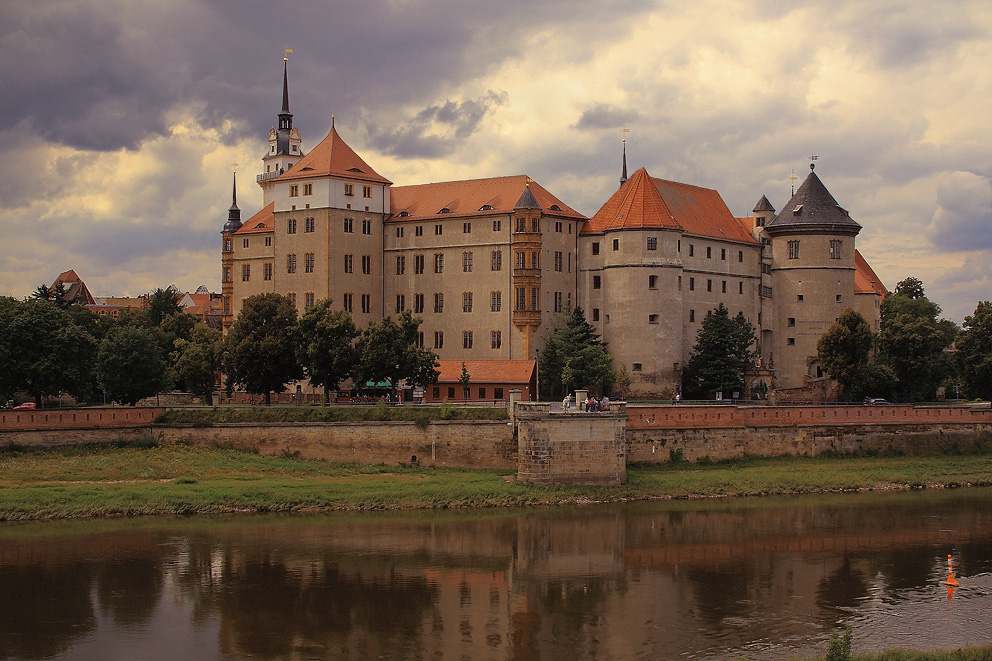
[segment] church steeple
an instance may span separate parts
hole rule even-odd
[[[304,155],[301,145],[302,141],[299,129],[293,127],[293,115],[290,111],[289,104],[288,77],[288,58],[284,58],[284,64],[282,98],[281,110],[277,115],[278,120],[277,127],[271,127],[268,138],[268,149],[263,159],[265,166],[265,172],[257,176],[257,181],[262,187],[264,192],[268,190],[267,182],[276,178],[287,171],[301,159]]]
[[[236,201],[236,171],[234,175],[232,191],[232,204],[229,210],[228,220],[224,226],[223,232],[232,232],[236,231],[242,226],[241,213]]]
[[[623,142],[623,146],[622,169],[622,175],[620,181],[621,188],[628,179],[627,171],[626,150],[625,151],[626,144],[626,140],[624,137]]]
[[[284,72],[283,89],[282,106],[281,111],[278,115],[279,119],[279,127],[280,131],[284,130],[288,131],[292,129],[292,120],[293,116],[290,111],[289,104],[288,79],[288,58],[284,58]]]

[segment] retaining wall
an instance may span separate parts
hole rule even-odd
[[[619,485],[626,482],[626,459],[625,416],[621,408],[615,413],[551,413],[545,404],[523,404],[517,403],[514,412],[516,422],[518,455],[517,476],[520,481],[541,484]]]

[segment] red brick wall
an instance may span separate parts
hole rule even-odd
[[[156,417],[166,410],[161,407],[151,407],[145,408],[136,407],[132,408],[93,408],[5,411],[0,411],[0,431],[15,430],[45,429],[114,428],[150,425]]]

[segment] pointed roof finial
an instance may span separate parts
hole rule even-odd
[[[622,176],[620,181],[621,187],[628,179],[627,171],[626,150],[626,135],[630,130],[624,127],[622,130],[623,156],[622,159]]]
[[[233,174],[232,198],[232,209],[237,208],[236,191],[236,170]],[[237,164],[234,165],[237,166]]]
[[[224,226],[223,231],[225,233],[237,231],[242,226],[241,217],[241,213],[236,201],[236,171],[233,175],[232,198],[232,204],[229,210],[228,219]]]
[[[290,113],[289,104],[288,81],[288,58],[284,57],[284,78],[282,106],[281,113]]]
[[[335,116],[336,115],[332,114],[332,129],[336,128],[335,127]]]

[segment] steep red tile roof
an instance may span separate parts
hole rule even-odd
[[[249,234],[274,231],[274,201],[256,213],[249,219],[243,223],[242,227],[237,230],[234,234]]]
[[[642,167],[615,193],[592,218],[583,230],[582,234],[596,234],[614,230],[651,228],[666,229],[679,229],[690,235],[747,243],[757,243],[729,210],[717,191],[690,185],[651,177]]]
[[[855,279],[855,293],[875,293],[879,295],[884,299],[887,294],[887,290],[880,280],[858,250],[855,250],[855,264],[856,268]]]
[[[442,218],[448,215],[460,216],[511,213],[526,189],[529,178],[525,175],[510,176],[393,187],[391,191],[391,220],[416,220]],[[568,206],[537,183],[530,179],[530,191],[545,214],[578,219],[586,219],[581,214]],[[450,213],[438,214],[443,209],[448,209]]]
[[[525,384],[530,382],[534,373],[536,360],[438,360],[438,369],[440,373],[437,383],[458,383],[461,376],[461,370],[463,362],[471,378],[471,383],[492,383]]]
[[[378,174],[346,144],[333,127],[328,135],[313,149],[287,171],[274,180],[279,181],[295,180],[325,176],[334,176],[349,179],[367,181],[389,185],[391,182]]]
[[[76,273],[72,268],[60,274],[51,285],[53,287],[60,281],[67,286],[74,283],[82,282],[81,278]]]

